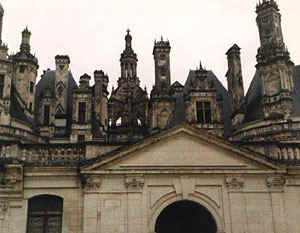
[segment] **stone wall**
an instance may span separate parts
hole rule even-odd
[[[156,219],[164,208],[175,201],[184,200],[192,200],[202,205],[208,209],[216,220],[219,232],[233,233],[246,232],[256,232],[260,233],[269,232],[299,232],[299,223],[297,219],[297,213],[300,206],[300,182],[299,177],[295,179],[291,178],[286,179],[280,176],[273,176],[256,174],[247,176],[235,175],[168,175],[106,176],[94,178],[96,182],[92,185],[93,181],[85,188],[84,197],[84,203],[85,207],[83,221],[83,228],[84,232],[98,233],[102,232],[111,233],[118,232],[123,233],[154,232]]]

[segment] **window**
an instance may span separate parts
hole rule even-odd
[[[50,106],[49,105],[45,105],[44,108],[44,125],[49,125],[50,111]]]
[[[28,67],[25,65],[20,65],[19,70],[20,73],[24,73],[26,68]]]
[[[78,142],[84,142],[85,140],[85,135],[78,135]]]
[[[0,98],[3,98],[4,86],[4,77],[5,77],[2,73],[0,76]]]
[[[86,119],[86,102],[79,102],[78,117],[78,122],[81,123],[85,123]]]
[[[30,81],[30,93],[33,93],[34,91],[34,82]]]
[[[197,121],[200,123],[208,124],[211,123],[211,109],[210,102],[198,102],[196,103],[197,113]]]
[[[27,233],[61,233],[62,227],[62,219],[63,203],[63,199],[59,197],[51,195],[40,195],[29,199],[28,210]]]

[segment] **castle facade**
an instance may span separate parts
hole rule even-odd
[[[108,91],[109,76],[103,70],[97,69],[92,76],[83,73],[77,84],[70,70],[70,56],[58,54],[55,58],[56,70],[45,70],[37,83],[38,60],[31,52],[30,38],[32,33],[26,28],[22,33],[22,39],[19,52],[8,56],[8,46],[1,40],[4,9],[0,5],[0,233],[166,233],[170,232],[211,233],[300,233],[299,213],[300,205],[300,66],[293,64],[282,34],[280,10],[275,0],[263,0],[256,7],[260,46],[257,52],[256,71],[247,94],[244,89],[239,45],[235,44],[226,52],[228,63],[227,80],[229,89],[225,88],[213,72],[202,67],[190,71],[184,84],[171,81],[170,68],[171,43],[162,39],[154,43],[155,84],[150,93],[141,87],[137,71],[138,57],[132,46],[132,36],[128,30],[125,36],[125,47],[120,58],[120,75],[117,88]]]

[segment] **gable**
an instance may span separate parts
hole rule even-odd
[[[154,170],[194,169],[196,172],[200,169],[211,170],[226,170],[230,169],[243,170],[254,170],[279,169],[281,168],[267,161],[261,156],[255,153],[236,146],[228,142],[209,134],[202,130],[183,125],[151,137],[143,140],[133,145],[128,146],[121,149],[99,157],[98,160],[93,160],[92,164],[82,167],[83,171],[93,170],[100,172],[119,170],[117,171],[134,169],[131,171]]]
[[[204,141],[198,140],[188,135],[182,133],[176,136],[147,147],[139,151],[133,153],[116,162],[110,169],[135,168],[176,168],[180,167],[197,168],[235,168],[246,169],[244,168],[252,169],[258,167],[252,162],[248,161],[229,151],[211,144]]]

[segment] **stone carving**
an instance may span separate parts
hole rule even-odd
[[[129,188],[133,189],[142,189],[144,185],[144,177],[142,176],[126,176],[125,179],[125,186],[128,190]]]
[[[84,186],[85,190],[88,191],[96,190],[100,189],[102,181],[100,177],[94,176],[87,176],[85,182],[86,182]]]
[[[1,173],[0,180],[0,188],[12,188],[17,182],[22,180],[22,178],[18,171],[18,170],[13,169],[15,170],[3,170],[5,171]]]
[[[6,213],[8,209],[9,205],[8,201],[0,201],[0,215]]]
[[[225,185],[230,189],[242,189],[244,186],[244,178],[240,176],[236,176],[232,177],[228,176],[225,179]]]
[[[273,177],[267,177],[266,180],[266,184],[268,188],[282,189],[286,183],[286,181],[285,177],[281,176],[277,176]]]
[[[3,220],[8,210],[9,206],[9,205],[8,201],[4,200],[2,201],[0,201],[0,220]]]

